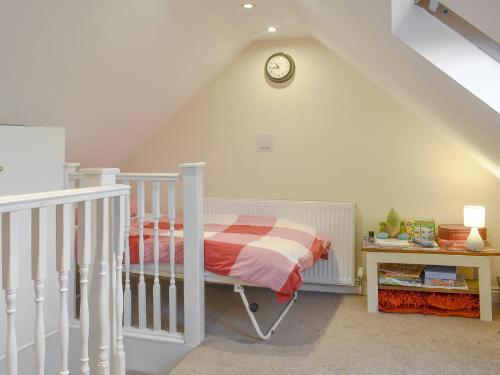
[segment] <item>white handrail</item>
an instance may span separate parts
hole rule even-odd
[[[94,187],[52,191],[37,193],[6,196],[0,197],[0,213],[52,206],[69,203],[76,203],[85,200],[92,200],[113,197],[119,195],[128,194],[130,187],[125,185],[118,185]]]
[[[125,172],[116,174],[116,181],[122,181],[126,180],[131,181],[176,181],[181,179],[181,175],[178,173],[146,173],[148,172],[134,173]],[[75,172],[68,172],[67,175],[70,180],[81,180],[85,177],[83,173],[74,171]],[[91,170],[90,168],[86,170]]]
[[[116,175],[117,180],[144,181],[169,181],[171,180],[176,181],[181,179],[181,175],[178,173],[120,173]]]

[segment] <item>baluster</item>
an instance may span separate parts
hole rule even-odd
[[[126,225],[125,230],[125,280],[124,303],[124,327],[131,327],[131,299],[130,276],[130,250],[129,243],[131,218],[130,207],[130,195],[126,195],[126,204],[125,221]],[[126,185],[130,185],[130,181],[126,180],[121,182]]]
[[[154,330],[157,331],[161,330],[161,289],[159,281],[159,231],[160,209],[160,181],[152,181],[152,210],[154,225],[154,277],[153,294],[154,316]]]
[[[70,249],[71,249],[69,253],[70,257],[69,271],[68,278],[68,294],[69,306],[68,313],[71,320],[76,319],[76,263],[75,255],[77,230],[77,226],[75,214],[75,204],[71,204],[70,227]]]
[[[44,284],[46,277],[46,270],[48,239],[48,208],[45,207],[32,209],[31,216],[32,227],[31,232],[31,248],[32,266],[31,273],[34,284],[36,310],[35,333],[35,346],[36,374],[43,375],[45,366],[45,334],[44,311]]]
[[[78,204],[78,247],[78,262],[80,270],[80,340],[81,344],[80,355],[80,374],[87,375],[90,373],[89,362],[89,328],[90,324],[89,319],[88,281],[91,249],[91,201],[85,201]]]
[[[177,303],[176,292],[175,269],[175,240],[174,236],[175,232],[175,181],[169,179],[168,184],[168,207],[169,235],[170,239],[169,246],[170,270],[169,300],[169,330],[172,334],[177,332]]]
[[[6,367],[7,375],[17,375],[18,365],[17,345],[16,324],[16,291],[18,287],[18,253],[20,249],[19,236],[16,231],[20,229],[19,223],[15,213],[2,213],[2,287],[5,292],[5,299],[7,319],[6,352]]]
[[[64,375],[69,374],[68,354],[69,338],[69,325],[68,302],[68,276],[70,264],[71,239],[70,237],[72,234],[70,222],[70,215],[72,215],[72,204],[57,205],[56,212],[57,223],[56,228],[56,268],[59,274],[59,281],[60,303],[59,313],[60,359],[60,369],[59,374]]]
[[[137,216],[139,224],[139,254],[140,272],[138,288],[139,329],[146,329],[146,288],[144,274],[144,224],[145,204],[144,185],[144,181],[140,180],[137,183],[137,209],[138,211]]]
[[[109,357],[110,322],[109,305],[109,282],[108,265],[109,257],[108,253],[109,249],[109,198],[97,199],[96,205],[97,217],[96,224],[96,237],[97,245],[96,258],[99,269],[98,304],[97,308],[98,312],[97,316],[99,337],[98,340],[99,342],[98,375],[109,375],[110,368]]]
[[[123,265],[124,243],[125,214],[126,196],[114,197],[114,212],[113,216],[114,220],[114,232],[113,236],[114,240],[115,263],[116,271],[115,273],[116,277],[115,310],[116,322],[116,334],[114,360],[116,368],[114,371],[116,375],[125,375],[125,355],[124,350],[122,329],[123,315],[123,292],[122,277]]]

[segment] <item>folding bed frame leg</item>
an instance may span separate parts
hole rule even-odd
[[[296,300],[298,295],[295,291],[291,299],[284,308],[276,320],[266,334],[263,334],[258,324],[254,315],[254,312],[257,311],[258,305],[254,304],[249,304],[247,299],[245,293],[244,287],[240,285],[234,285],[234,291],[239,293],[248,314],[256,332],[262,340],[268,340],[281,322],[284,317],[288,312]]]

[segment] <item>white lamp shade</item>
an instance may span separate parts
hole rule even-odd
[[[481,228],[485,227],[485,207],[481,206],[464,206],[464,226],[475,228]]]

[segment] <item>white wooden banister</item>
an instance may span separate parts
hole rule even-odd
[[[31,216],[31,261],[31,277],[34,283],[35,359],[34,366],[36,375],[44,374],[46,364],[44,310],[44,285],[47,274],[48,251],[56,251],[56,267],[59,283],[59,337],[60,341],[59,374],[69,374],[69,351],[68,274],[70,270],[70,256],[74,251],[71,239],[73,235],[71,219],[74,215],[73,206],[79,204],[78,260],[81,268],[81,303],[80,316],[82,321],[80,374],[89,374],[88,333],[90,313],[95,313],[99,327],[99,357],[95,359],[99,369],[96,374],[125,375],[125,354],[120,327],[123,305],[121,283],[121,260],[123,255],[125,222],[125,203],[128,197],[130,187],[123,185],[113,185],[0,197],[0,213],[2,220],[2,240],[1,244],[2,264],[2,287],[5,292],[7,323],[5,374],[10,375],[19,375],[16,327],[16,308],[33,310],[33,306],[16,306],[16,292],[18,288],[18,258],[24,243],[21,235],[26,228],[24,215],[27,211]],[[92,200],[97,202],[96,238],[99,251],[95,263],[100,266],[99,302],[89,311],[87,292],[87,283],[88,267],[92,262],[91,250],[92,219]],[[113,236],[117,242],[112,251],[116,256],[116,293],[109,283],[108,258],[110,229],[109,222],[113,221]],[[56,249],[48,248],[48,239],[52,224],[56,224]],[[116,336],[110,337],[110,330],[115,320],[119,322]],[[113,362],[116,366],[110,367],[110,342],[114,342]],[[109,303],[111,295],[114,299],[115,310],[110,318]],[[56,212],[55,222],[50,220],[49,211],[54,208]],[[110,216],[109,205],[110,198],[115,202]],[[57,358],[50,358],[51,362],[57,363]],[[0,334],[5,334],[2,328]]]
[[[110,282],[117,287],[115,297],[123,294],[123,300],[113,299],[110,305],[115,314],[113,329],[114,340],[109,348],[113,366],[120,361],[122,343],[122,323],[125,335],[144,338],[151,334],[152,339],[186,343],[190,345],[198,345],[203,340],[205,331],[204,322],[204,250],[203,227],[203,175],[204,163],[181,164],[181,173],[121,173],[115,169],[84,169],[70,174],[71,178],[78,179],[83,186],[115,183],[115,179],[120,182],[135,188],[134,197],[137,209],[132,218],[136,227],[131,229],[131,210],[130,199],[125,198],[123,209],[124,217],[123,246],[120,250],[112,240],[112,249],[114,256],[108,260],[114,262]],[[176,186],[179,182],[182,187],[183,202],[182,206],[183,218],[184,272],[176,275]],[[184,278],[184,332],[178,332],[177,284],[175,279],[179,276]],[[167,271],[160,271],[160,249],[166,234],[168,234],[169,259]],[[145,265],[145,238],[146,226],[148,231],[152,228],[153,243],[151,264]],[[162,305],[160,275],[169,276],[168,297],[168,305]],[[131,269],[138,277],[137,292],[137,299],[132,307],[132,286],[130,278]],[[146,274],[153,276],[152,300],[148,302],[146,290]],[[168,330],[162,330],[162,308],[168,308]],[[166,213],[162,213],[162,184],[166,184]],[[131,244],[137,245],[135,256],[138,260],[137,265],[131,266]],[[166,217],[169,225],[168,233],[161,230],[162,217]],[[137,328],[132,327],[132,311],[137,311],[138,321]],[[113,205],[114,218],[118,216],[115,199]],[[147,311],[152,312],[152,321],[148,322]],[[131,230],[136,237],[131,241]],[[123,292],[119,291],[124,281]],[[113,232],[114,239],[119,236]]]
[[[122,173],[117,174],[117,180],[122,181],[126,180],[133,181],[170,181],[168,180],[178,181],[180,177],[180,173]]]
[[[138,240],[139,250],[139,269],[138,302],[139,328],[147,333],[147,300],[141,296],[146,295],[146,283],[143,282],[145,275],[144,252],[144,225],[146,218],[146,183],[151,184],[151,211],[151,218],[153,226],[153,267],[153,285],[152,289],[153,295],[152,307],[153,317],[153,331],[158,334],[162,329],[162,316],[160,274],[160,232],[159,223],[162,216],[161,209],[161,182],[167,182],[167,201],[170,212],[168,216],[171,225],[170,242],[170,259],[171,265],[169,295],[169,331],[177,340],[182,337],[177,331],[177,301],[174,269],[175,257],[175,247],[173,234],[175,219],[175,184],[180,181],[181,177],[179,173],[120,173],[116,176],[118,181],[125,184],[135,183],[137,208],[135,218],[139,232]],[[131,293],[129,276],[130,272],[130,243],[129,239],[130,229],[130,203],[128,201],[125,238],[125,280],[124,303],[124,327],[131,328]]]
[[[0,196],[0,213],[5,213],[44,207],[53,206],[66,203],[77,203],[83,200],[96,200],[102,198],[111,197],[128,194],[130,187],[125,185],[121,185],[117,184],[112,186],[99,186],[65,190],[28,194],[5,196]]]

